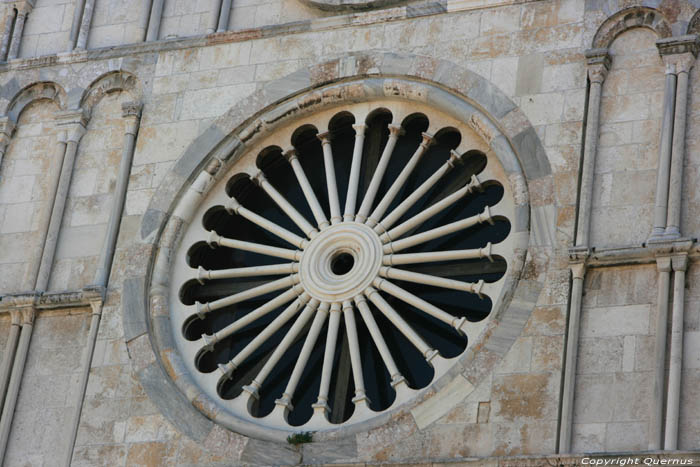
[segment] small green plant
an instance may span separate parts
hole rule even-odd
[[[298,445],[312,442],[313,432],[298,432],[300,433],[295,433],[287,437],[287,442],[292,445]]]

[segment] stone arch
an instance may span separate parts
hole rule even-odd
[[[688,26],[686,33],[687,34],[700,34],[700,9],[698,9],[689,21]]]
[[[110,93],[120,91],[127,92],[134,101],[140,102],[142,93],[141,84],[137,77],[133,74],[127,71],[116,70],[108,72],[95,79],[86,89],[82,94],[79,107],[83,109],[89,117],[91,114],[92,110],[102,97]]]
[[[529,261],[525,254],[530,247],[554,247],[550,243],[538,241],[530,234],[531,211],[536,223],[539,211],[552,208],[552,183],[539,183],[552,178],[551,168],[540,140],[527,118],[507,96],[482,77],[449,61],[420,56],[375,52],[365,52],[308,67],[272,82],[236,104],[217,120],[186,149],[157,189],[141,222],[141,238],[151,251],[133,271],[140,271],[125,281],[123,297],[125,338],[143,386],[151,398],[173,424],[193,439],[203,440],[217,429],[212,420],[229,428],[242,426],[198,389],[177,352],[172,338],[165,294],[169,284],[170,253],[179,240],[183,225],[193,214],[199,200],[211,187],[216,176],[225,173],[256,139],[292,119],[348,101],[376,98],[399,98],[424,102],[463,121],[482,137],[498,156],[514,190],[518,212],[513,223],[518,254],[513,266],[514,275],[506,279],[512,286],[504,299],[507,304],[498,315],[498,323],[509,323],[486,330],[487,342],[479,351],[469,351],[463,356],[465,366],[476,365],[484,372],[492,371],[519,335],[544,286],[543,280],[520,276]],[[544,193],[531,201],[527,190],[530,184],[537,184]],[[246,431],[262,439],[280,440],[246,425]],[[395,417],[394,424],[414,424],[409,417]],[[382,418],[362,428],[369,430],[387,421]],[[456,378],[460,370],[455,366],[444,378]],[[324,440],[332,443],[337,433]],[[154,336],[148,329],[160,329]],[[416,403],[431,395],[425,393]]]
[[[633,28],[642,27],[650,29],[654,31],[660,39],[663,38],[671,37],[672,33],[671,24],[661,12],[653,8],[637,6],[621,10],[606,19],[598,29],[593,39],[592,44],[592,48],[608,48],[617,36],[625,31]]]
[[[6,114],[11,121],[16,125],[21,114],[26,107],[33,102],[38,100],[47,99],[57,103],[59,109],[66,110],[66,94],[63,88],[55,82],[38,82],[33,83],[19,91],[12,99],[7,108]]]

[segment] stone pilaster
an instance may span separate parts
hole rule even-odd
[[[581,188],[579,202],[579,213],[576,246],[589,246],[590,222],[593,191],[593,184],[599,127],[600,103],[603,83],[611,66],[611,59],[607,49],[593,49],[586,52],[588,77],[590,82],[587,119],[581,179]]]
[[[34,4],[33,0],[25,0],[18,5],[18,10],[16,19],[8,53],[8,60],[15,59],[18,57],[25,23],[28,15],[32,11]]]

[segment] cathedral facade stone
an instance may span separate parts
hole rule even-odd
[[[4,465],[584,465],[605,462],[680,465],[700,464],[700,189],[700,104],[698,100],[699,0],[18,0],[1,2],[0,87],[0,461]]]

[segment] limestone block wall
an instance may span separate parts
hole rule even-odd
[[[651,30],[634,29],[619,35],[611,45],[612,67],[603,87],[599,149],[596,167],[592,219],[593,245],[623,245],[644,243],[651,229],[655,187],[662,114],[657,109],[662,108],[664,87],[664,68],[655,45],[657,37]],[[626,226],[633,223],[637,226],[632,233]]]
[[[19,54],[21,58],[34,57],[59,53],[68,50],[68,40],[76,2],[72,0],[36,0],[35,4],[27,18]]]
[[[143,15],[142,1],[132,0],[122,0],[120,1],[108,1],[96,2],[88,40],[88,48],[98,48],[138,42],[142,40],[139,34],[140,15]]]
[[[649,413],[652,386],[647,383],[653,380],[652,366],[654,349],[656,286],[655,268],[651,266],[641,267],[603,268],[591,271],[586,279],[581,326],[579,357],[577,369],[576,402],[574,412],[574,452],[636,451],[645,449],[648,437]],[[692,442],[682,448],[694,449]]]
[[[0,195],[3,217],[2,231],[0,243],[0,261],[2,270],[1,279],[3,290],[7,292],[13,291],[30,290],[33,286],[32,270],[38,266],[38,256],[37,252],[40,248],[40,226],[42,217],[47,215],[48,205],[50,199],[48,178],[42,176],[57,171],[54,156],[58,138],[55,119],[58,108],[54,103],[47,101],[37,101],[28,107],[20,118],[15,136],[7,149],[3,162]]]
[[[28,59],[68,50],[74,2],[37,0],[26,24],[19,59],[0,66],[0,109],[17,122],[0,163],[0,354],[6,347],[12,296],[33,291],[41,255],[41,218],[50,215],[53,197],[46,181],[57,175],[58,113],[90,106],[84,134],[79,142],[49,280],[44,296],[71,290],[83,298],[65,298],[57,310],[37,300],[35,324],[4,456],[6,465],[35,465],[72,460],[73,465],[294,464],[301,458],[310,463],[423,462],[459,458],[648,450],[654,420],[651,414],[659,307],[657,255],[680,253],[643,248],[651,233],[663,109],[665,69],[656,45],[662,27],[630,27],[608,40],[611,67],[602,85],[589,241],[581,295],[579,339],[571,338],[572,272],[580,213],[583,143],[590,129],[590,81],[586,54],[603,22],[635,2],[560,0],[486,2],[485,9],[463,1],[438,2],[442,7],[424,7],[431,2],[412,2],[410,6],[350,15],[320,11],[295,0],[233,1],[228,29],[259,28],[249,36],[226,33],[204,37],[214,2],[165,0],[158,38],[179,37],[179,41],[140,43],[140,2],[96,0],[86,50],[44,61]],[[469,99],[487,103],[491,112],[511,115],[501,125],[513,134],[532,127],[531,139],[511,141],[520,152],[540,154],[548,162],[551,175],[529,179],[531,241],[521,280],[545,285],[526,289],[534,305],[518,325],[512,344],[486,346],[463,372],[459,395],[441,393],[451,408],[432,421],[406,411],[383,425],[327,445],[316,442],[299,449],[239,435],[207,420],[171,383],[167,372],[152,356],[152,336],[170,331],[146,322],[147,281],[157,236],[155,208],[195,170],[197,144],[209,145],[213,126],[246,119],[267,105],[314,84],[356,75],[380,77],[413,74],[458,90],[467,80],[466,69],[491,84],[469,90]],[[697,245],[691,242],[685,290],[678,450],[697,450],[700,443],[700,407],[697,403],[700,378],[700,274]],[[128,123],[121,105],[137,100],[143,105],[111,272],[94,337],[86,287],[95,283],[113,205]],[[699,122],[697,69],[692,69],[690,82],[681,226],[684,238],[698,237]],[[562,405],[567,346],[572,340],[578,353],[574,369],[570,449],[562,449]],[[688,0],[652,4],[669,25],[668,35],[682,36],[699,6]],[[62,89],[54,97],[41,93],[24,108],[16,104],[24,91],[49,81]],[[674,294],[669,295],[667,351],[671,352]],[[69,431],[78,405],[81,409],[74,444]],[[77,401],[84,367],[89,374],[84,397]],[[451,63],[448,73],[434,63]],[[280,25],[299,20],[304,26]]]
[[[121,116],[121,102],[127,99],[122,93],[115,92],[106,96],[93,108],[86,135],[82,138],[76,158],[71,186],[68,196],[62,224],[62,234],[59,239],[49,287],[51,291],[76,290],[91,284],[95,277],[98,259],[102,248],[117,176],[117,170],[122,153],[123,139],[125,124]]]
[[[28,355],[23,381],[23,388],[18,399],[15,414],[16,420],[5,457],[5,462],[10,465],[40,465],[51,462],[57,455],[56,447],[68,443],[68,433],[65,427],[69,422],[75,404],[71,396],[77,389],[82,358],[89,326],[89,315],[79,309],[58,311],[43,313],[36,319],[32,345]]]

